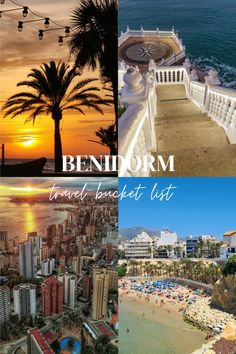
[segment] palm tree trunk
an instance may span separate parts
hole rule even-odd
[[[60,119],[54,119],[54,128],[55,126],[54,135],[54,158],[55,168],[55,172],[61,172],[62,170],[62,147],[60,131]]]

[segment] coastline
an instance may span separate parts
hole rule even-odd
[[[200,344],[187,353],[198,354],[203,354],[210,350],[216,346],[224,346],[228,349],[233,345],[233,341],[236,340],[236,320],[233,315],[210,307],[210,301],[211,297],[203,292],[191,289],[186,286],[179,285],[162,290],[157,290],[153,293],[148,293],[150,280],[137,277],[137,279],[122,278],[119,282],[119,291],[120,307],[122,310],[122,304],[128,308],[136,308],[140,320],[155,322],[162,326],[174,326],[177,322],[180,327],[188,325],[191,330],[204,336]],[[217,326],[222,326],[223,330],[220,334],[213,331]],[[141,283],[143,287],[143,291],[138,291],[135,287],[140,286]],[[230,336],[231,341],[227,341]],[[221,353],[216,351],[211,353]],[[173,325],[173,317],[175,323]]]

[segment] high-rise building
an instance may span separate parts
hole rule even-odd
[[[71,264],[72,270],[76,275],[79,271],[79,257],[75,256],[71,258]]]
[[[8,235],[7,231],[0,231],[0,251],[4,251],[8,249]]]
[[[38,257],[40,254],[40,250],[42,247],[42,237],[38,236],[37,233],[38,232],[32,232],[28,233],[28,241],[34,244],[35,244],[36,249],[36,253]]]
[[[42,262],[41,265],[41,275],[46,276],[50,275],[52,274],[54,269],[55,269],[55,259],[53,258],[49,259],[47,259]]]
[[[48,259],[49,255],[49,251],[48,246],[44,245],[40,248],[40,263],[47,259]]]
[[[118,288],[118,271],[114,269],[106,269],[107,273],[109,277],[109,290],[116,290],[117,292]]]
[[[76,237],[76,242],[78,253],[77,252],[79,259],[83,254],[83,239],[79,236]]]
[[[112,243],[108,243],[106,246],[106,258],[107,262],[111,262],[113,258],[113,245]]]
[[[54,354],[54,352],[51,348],[46,339],[38,328],[32,328],[27,331],[27,353],[30,354]]]
[[[41,287],[41,291],[43,307],[43,312],[45,316],[50,316],[50,315],[63,312],[63,284],[59,281],[53,276],[49,276],[51,277],[46,278],[43,283]]]
[[[94,320],[98,320],[107,315],[108,292],[109,288],[109,275],[104,272],[102,271],[104,270],[97,270],[93,271],[93,286],[92,307],[92,319]]]
[[[20,275],[25,277],[27,278],[31,278],[35,277],[35,275],[37,268],[37,263],[36,248],[35,244],[28,241],[24,242],[19,244],[19,263]]]
[[[65,272],[65,256],[63,255],[59,257],[58,272],[59,276],[60,275]]]
[[[2,324],[8,321],[9,321],[10,315],[10,289],[6,286],[0,286],[0,324]]]
[[[14,306],[14,313],[18,315],[19,319],[25,318],[36,315],[36,286],[32,284],[26,283],[28,284],[21,284],[14,286],[13,290]]]
[[[57,237],[57,229],[56,224],[51,224],[53,225],[49,225],[47,229],[47,245],[50,249],[51,248],[53,244],[53,240]]]
[[[87,299],[87,300],[89,299],[92,287],[92,279],[91,275],[85,275],[84,274],[82,283],[83,291],[83,298]]]
[[[76,280],[77,278],[73,275],[66,273],[65,275],[58,277],[58,280],[62,282],[63,283],[64,293],[64,303],[68,305],[70,308],[74,308],[75,306],[75,296],[76,284]]]

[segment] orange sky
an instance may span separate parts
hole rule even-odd
[[[38,18],[30,13],[26,18],[23,18],[21,10],[11,12],[3,13],[0,23],[1,29],[1,86],[0,90],[1,98],[1,106],[8,97],[18,92],[25,91],[24,87],[17,88],[16,84],[20,81],[25,79],[31,68],[38,67],[44,62],[63,60],[67,62],[70,58],[67,42],[69,41],[64,39],[65,43],[60,47],[58,44],[58,36],[64,34],[62,30],[47,32],[42,41],[38,41],[38,30],[45,28],[41,22],[25,23],[22,32],[18,32],[17,25],[19,20],[33,20]],[[36,158],[44,156],[49,158],[53,158],[53,137],[54,133],[53,122],[50,116],[41,116],[37,118],[34,126],[30,123],[24,124],[26,116],[18,116],[11,120],[8,118],[3,119],[1,113],[0,143],[5,143],[5,158]],[[108,107],[104,109],[104,115],[92,110],[86,110],[86,115],[81,115],[76,112],[65,113],[61,124],[61,131],[63,150],[63,154],[79,155],[90,154],[96,155],[109,153],[108,149],[97,144],[88,141],[89,139],[97,140],[94,132],[101,127],[105,128],[114,122],[114,118],[113,107]],[[41,0],[41,1],[30,0],[26,2],[16,0],[18,4],[27,5],[33,11],[50,18],[63,26],[70,25],[70,15],[75,6],[79,1],[70,0],[66,1],[62,0],[52,1]],[[5,1],[4,5],[0,5],[2,11],[18,7],[9,1]],[[81,78],[90,77],[99,77],[99,72],[90,72],[86,69],[83,73]],[[56,27],[52,23],[49,28]]]

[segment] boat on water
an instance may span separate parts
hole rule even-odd
[[[34,177],[42,175],[43,169],[47,161],[47,159],[43,157],[38,159],[23,163],[8,165],[2,164],[0,167],[0,175],[3,177],[25,177],[29,176],[30,177]]]

